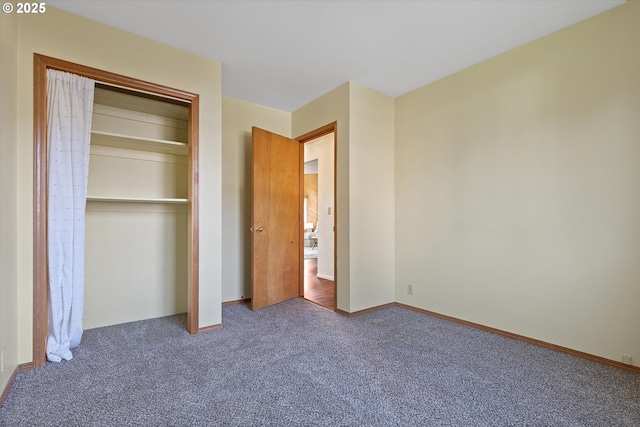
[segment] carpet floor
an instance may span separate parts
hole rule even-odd
[[[7,426],[392,426],[640,426],[640,375],[563,354],[397,307],[392,307],[351,318],[344,317],[298,298],[252,313],[245,304],[223,307],[223,329],[194,335],[185,332],[185,316],[174,316],[87,330],[72,360],[20,373],[0,412],[0,425]]]

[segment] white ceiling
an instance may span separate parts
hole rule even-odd
[[[222,62],[222,90],[225,95],[288,111],[293,111],[343,83],[351,80],[390,96],[395,97],[501,53],[621,4],[626,0],[396,0],[392,1],[340,0],[252,0],[183,1],[49,0],[48,4]]]

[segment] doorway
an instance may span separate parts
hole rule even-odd
[[[336,310],[336,286],[335,261],[336,257],[335,216],[336,187],[335,182],[335,128],[328,131],[320,135],[311,134],[309,138],[297,138],[303,145],[303,197],[302,221],[303,225],[303,239],[302,243],[304,256],[302,268],[301,295],[306,299],[331,310]]]

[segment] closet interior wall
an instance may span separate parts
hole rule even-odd
[[[86,215],[85,292],[84,327],[86,329],[187,312],[188,250],[188,107],[97,85],[95,95],[93,116]]]

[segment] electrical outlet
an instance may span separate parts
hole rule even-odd
[[[409,295],[413,295],[413,285],[411,284],[407,284],[407,294]]]
[[[624,354],[622,356],[622,363],[630,365],[632,364],[632,357],[630,355]]]

